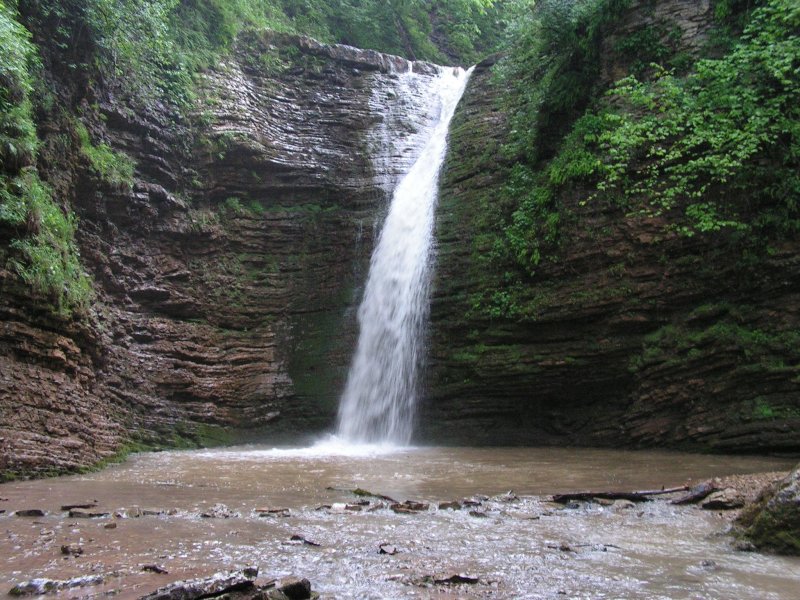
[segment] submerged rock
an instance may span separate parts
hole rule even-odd
[[[292,512],[287,508],[267,508],[264,507],[260,508],[256,508],[254,512],[260,517],[264,517],[281,518],[290,517]]]
[[[785,479],[765,489],[757,501],[743,512],[737,522],[746,540],[750,542],[758,549],[783,554],[800,555],[800,464]]]
[[[223,504],[215,504],[212,508],[199,514],[203,518],[215,518],[222,519],[235,518],[240,516],[238,512],[233,511]]]
[[[15,585],[9,592],[10,595],[16,596],[39,595],[56,592],[61,590],[98,585],[104,583],[104,577],[99,575],[89,576],[78,577],[66,580],[57,580],[42,578],[35,579]]]

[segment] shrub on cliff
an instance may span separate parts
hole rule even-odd
[[[703,57],[690,69],[678,53],[657,53],[663,62],[646,66],[627,60],[632,72],[603,93],[598,56],[617,19],[631,3],[626,0],[541,1],[526,34],[517,43],[501,75],[508,83],[507,107],[512,113],[512,133],[505,150],[512,165],[500,202],[493,253],[495,264],[519,273],[518,280],[533,276],[541,260],[557,253],[563,222],[570,220],[570,202],[601,203],[620,206],[623,215],[667,216],[666,226],[686,236],[724,232],[727,239],[759,252],[767,247],[766,237],[793,236],[800,230],[800,8],[793,0],[764,0],[748,11],[749,4],[731,0],[718,4],[720,23]],[[631,54],[638,45],[617,41],[616,50]]]
[[[91,283],[81,267],[74,238],[75,220],[73,214],[56,203],[48,186],[42,182],[35,166],[38,144],[31,97],[34,91],[35,77],[40,67],[37,53],[26,29],[17,22],[15,10],[0,4],[0,237],[9,239],[7,247],[0,247],[0,260],[10,267],[38,295],[52,302],[56,311],[65,314],[86,308],[91,294]]]

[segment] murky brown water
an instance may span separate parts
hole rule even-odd
[[[95,573],[106,575],[106,584],[62,593],[76,597],[135,597],[175,580],[251,565],[272,576],[295,574],[309,578],[325,598],[476,598],[795,599],[800,597],[800,560],[736,552],[722,532],[729,517],[693,507],[675,507],[661,500],[626,509],[589,504],[577,509],[559,509],[531,495],[590,489],[651,489],[727,474],[789,469],[793,462],[767,458],[704,456],[667,453],[559,449],[433,448],[349,453],[330,446],[302,451],[278,451],[248,447],[206,452],[173,452],[135,456],[127,462],[95,474],[0,485],[0,532],[0,593],[15,583],[37,577],[62,579]],[[384,508],[370,512],[315,510],[322,504],[356,501],[352,494],[327,488],[353,489],[359,487],[397,498],[436,502],[484,494],[494,496],[512,489],[523,498],[516,502],[489,501],[477,509],[486,517],[471,516],[468,510],[431,510],[421,514],[401,515]],[[173,514],[127,518],[75,519],[60,510],[60,505],[97,500],[99,508],[122,512],[134,506],[177,511]],[[445,576],[463,572],[481,578],[476,586],[419,586],[425,575]],[[229,519],[203,519],[198,514],[221,502],[240,515]],[[261,507],[290,508],[291,517],[261,518],[253,510]],[[9,516],[12,510],[41,508],[48,512],[42,519]],[[84,551],[78,558],[62,555],[63,544],[80,544]],[[141,572],[144,564],[160,564],[170,572],[166,575]],[[399,551],[394,557],[377,553],[381,542],[395,545]],[[322,545],[318,548],[289,540],[297,534]]]

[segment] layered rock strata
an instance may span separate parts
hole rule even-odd
[[[136,161],[135,185],[129,190],[105,184],[76,151],[43,171],[80,218],[79,243],[83,263],[95,281],[97,301],[88,320],[53,319],[8,272],[2,272],[0,354],[0,469],[6,476],[83,468],[113,455],[131,441],[165,446],[241,439],[243,429],[271,442],[297,432],[309,434],[331,425],[355,339],[355,313],[375,234],[387,204],[387,191],[415,158],[425,130],[434,117],[426,103],[426,82],[438,72],[435,66],[344,46],[327,46],[306,38],[277,35],[244,37],[229,60],[203,75],[197,107],[189,118],[159,103],[133,104],[118,90],[90,89],[86,97],[72,99],[81,108],[93,135]],[[55,87],[70,87],[54,73]]]
[[[592,190],[575,190],[561,197],[561,243],[544,258],[518,295],[526,304],[526,318],[508,318],[488,312],[481,300],[494,293],[502,295],[510,282],[485,260],[496,232],[488,229],[510,166],[504,162],[502,149],[510,126],[499,102],[503,94],[492,78],[490,60],[476,69],[451,130],[451,155],[445,170],[438,214],[438,254],[432,307],[427,397],[419,419],[421,439],[458,444],[529,444],[566,443],[584,445],[663,446],[720,451],[800,451],[800,309],[800,244],[791,239],[771,243],[770,250],[742,247],[720,233],[685,238],[670,227],[669,217],[647,218],[626,215],[622,209],[597,202],[581,202]],[[708,28],[697,24],[708,18],[708,3],[655,3],[694,44]],[[606,74],[617,70],[607,56]],[[627,19],[620,25],[629,35],[631,24]],[[638,11],[654,3],[639,2]]]

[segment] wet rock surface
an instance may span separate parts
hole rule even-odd
[[[746,509],[736,523],[743,531],[744,537],[757,548],[784,554],[800,555],[800,465],[787,476],[787,477],[765,489],[755,503]]]
[[[82,588],[101,585],[106,580],[101,576],[83,576],[65,580],[58,580],[39,578],[18,584],[12,587],[9,591],[9,595],[14,596],[38,596],[51,593],[78,588]]]
[[[743,263],[737,244],[718,235],[682,237],[674,231],[668,214],[656,219],[630,215],[618,207],[590,201],[593,189],[574,189],[558,197],[560,244],[545,250],[533,276],[521,276],[521,286],[511,294],[502,261],[489,262],[495,237],[503,235],[491,224],[499,212],[511,223],[514,207],[504,206],[500,197],[510,169],[504,149],[511,126],[501,106],[504,90],[494,83],[490,65],[477,66],[451,127],[450,154],[442,175],[442,189],[437,212],[437,259],[431,310],[427,389],[419,420],[422,439],[455,444],[560,444],[620,447],[677,447],[718,451],[800,451],[797,368],[800,356],[794,333],[800,328],[800,247],[795,239],[776,244],[775,253],[761,253],[751,266]],[[702,44],[712,15],[709,2],[635,2],[632,14],[616,24],[627,34],[634,27],[664,21],[682,45]],[[520,311],[504,318],[504,299]],[[617,67],[607,63],[602,70],[611,74]]]
[[[713,493],[701,501],[702,508],[709,510],[729,510],[741,508],[745,505],[745,497],[732,488],[727,488]]]
[[[259,568],[251,567],[239,571],[228,573],[221,573],[205,578],[176,582],[163,587],[147,595],[141,596],[140,600],[195,600],[203,598],[257,599],[267,597],[268,590],[273,588],[275,584],[259,589],[255,582]],[[309,598],[310,594],[302,597]]]
[[[225,442],[257,432],[262,438],[312,432],[330,426],[355,339],[355,312],[377,225],[385,211],[388,190],[415,157],[434,108],[426,106],[425,85],[438,71],[431,65],[417,64],[409,81],[410,64],[403,59],[342,46],[328,46],[296,35],[243,35],[228,61],[203,74],[196,106],[185,115],[162,103],[141,107],[124,90],[84,89],[54,73],[54,85],[66,104],[79,106],[92,136],[136,161],[133,188],[113,187],[100,181],[80,155],[43,153],[44,173],[81,220],[78,238],[82,262],[94,279],[98,301],[85,321],[47,315],[44,299],[37,299],[6,270],[0,267],[0,467],[4,477],[76,470],[113,457],[133,437],[147,445],[204,445]]]

